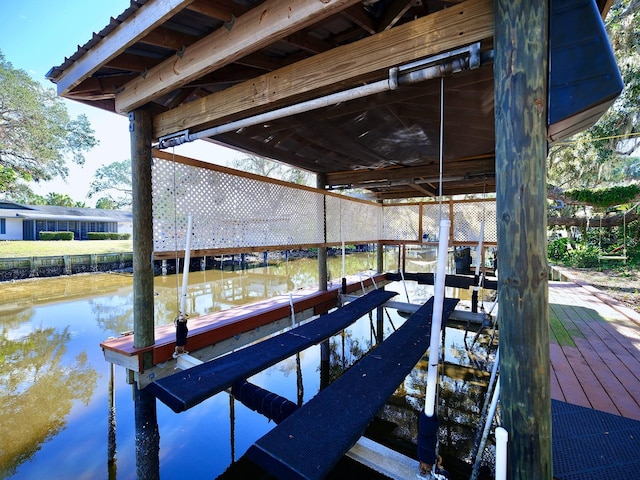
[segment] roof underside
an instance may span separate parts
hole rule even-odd
[[[493,19],[492,0],[445,1],[433,0],[294,0],[286,3],[278,0],[132,0],[129,8],[58,67],[52,68],[47,77],[57,84],[59,95],[123,114],[148,104],[153,110],[155,139],[187,128],[191,134],[251,116],[386,79],[390,69],[471,44],[479,45],[484,57],[481,65],[439,77],[410,84],[401,83],[398,88],[281,118],[256,123],[205,139],[317,173],[325,174],[327,188],[366,188],[379,199],[437,196],[441,178],[443,195],[495,192],[493,66],[487,53],[492,49]],[[443,166],[440,170],[440,143]]]

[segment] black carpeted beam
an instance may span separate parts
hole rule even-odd
[[[294,479],[320,479],[326,477],[339,460],[361,437],[369,423],[424,355],[429,346],[433,297],[396,331],[335,381],[250,447],[246,455],[269,473],[279,478]],[[443,321],[453,312],[459,299],[445,299]]]
[[[145,388],[176,412],[181,412],[232,386],[234,382],[245,379],[311,346],[319,343],[346,328],[360,318],[383,304],[398,293],[381,290],[374,290],[340,308],[315,320],[253,345],[155,381]]]

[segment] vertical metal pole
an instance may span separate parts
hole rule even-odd
[[[546,176],[547,136],[548,23],[549,9],[548,0],[537,2],[515,2],[511,0],[494,0],[495,97],[497,241],[500,264],[498,299],[500,307],[500,383],[503,426],[509,434],[508,455],[508,479],[552,479],[550,369],[548,311],[548,270],[546,250]]]
[[[143,107],[129,114],[130,126],[132,176],[133,246],[134,335],[134,347],[141,348],[154,344],[154,308],[152,255],[153,251],[151,165],[152,119],[149,111]],[[143,359],[145,367],[152,365],[152,352]]]

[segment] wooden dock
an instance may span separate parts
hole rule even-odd
[[[640,314],[623,305],[590,285],[572,282],[549,282],[549,297],[551,340],[550,348],[551,364],[551,393],[553,399],[618,415],[640,421]]]
[[[339,280],[331,283],[326,290],[322,291],[315,288],[302,288],[285,295],[280,295],[246,305],[189,319],[186,350],[190,352],[200,352],[196,356],[201,360],[205,361],[267,336],[291,325],[292,309],[298,322],[327,312],[339,305],[339,295],[342,285]],[[140,348],[134,347],[134,339],[131,334],[105,340],[100,345],[108,362],[121,366],[139,374],[138,381],[141,389],[154,380],[173,373],[174,362],[173,355],[176,344],[175,325],[167,324],[156,328],[154,333],[155,343],[148,347]],[[388,283],[384,275],[379,274],[366,278],[355,276],[348,277],[346,287],[347,294],[363,293],[368,290],[382,286]],[[142,356],[147,352],[153,352],[153,368],[143,368]]]

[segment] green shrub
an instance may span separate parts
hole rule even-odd
[[[593,268],[599,266],[599,257],[602,253],[601,249],[597,246],[580,244],[573,250],[569,251],[567,255],[566,263],[571,266],[579,268]]]
[[[74,232],[68,231],[39,231],[39,240],[74,240]]]
[[[132,235],[127,233],[105,232],[88,232],[87,235],[89,240],[128,240]]]
[[[561,263],[566,261],[567,257],[569,238],[558,238],[548,242],[548,258],[555,262]]]

